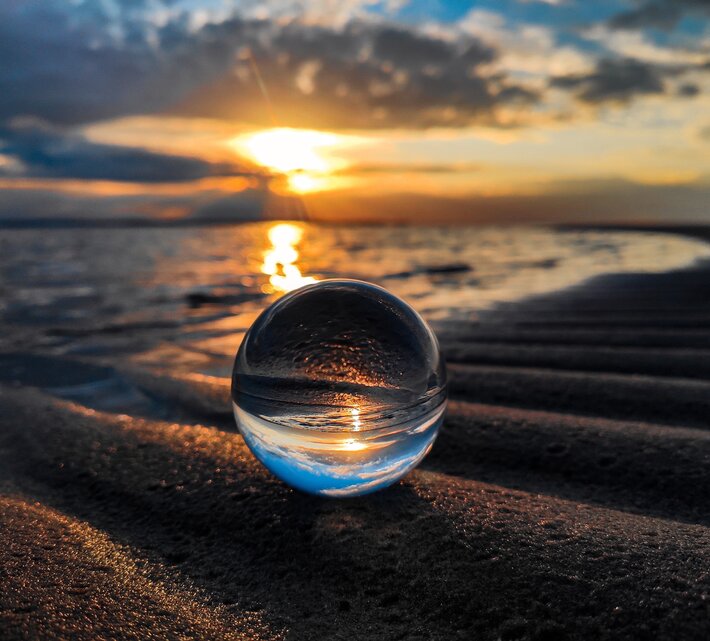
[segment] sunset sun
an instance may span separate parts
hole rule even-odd
[[[272,171],[287,176],[289,190],[302,193],[332,188],[336,184],[331,174],[348,166],[348,162],[338,153],[361,142],[357,137],[318,131],[287,128],[276,128],[251,133],[232,139],[229,143],[239,154]]]

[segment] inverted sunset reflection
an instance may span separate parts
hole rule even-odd
[[[353,417],[352,421],[353,427],[353,431],[360,431],[362,424],[360,418],[360,409],[356,407],[351,410],[351,413]]]
[[[346,438],[341,445],[341,449],[345,451],[359,451],[367,449],[368,445],[366,441],[357,440],[353,438]],[[360,418],[360,409],[357,407],[351,409],[352,419],[352,430],[355,432],[359,432],[362,428],[362,424]]]
[[[300,256],[297,247],[302,238],[303,232],[302,228],[292,223],[279,223],[272,226],[267,233],[271,246],[264,253],[261,272],[269,276],[269,284],[266,288],[267,293],[280,292],[288,292],[308,284],[314,283],[318,279],[308,276],[303,276],[296,262]]]

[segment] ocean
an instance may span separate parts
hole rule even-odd
[[[0,230],[0,297],[1,349],[25,353],[98,360],[102,363],[129,362],[197,375],[228,376],[229,363],[244,333],[258,313],[285,291],[314,280],[346,277],[374,282],[401,296],[437,328],[449,322],[464,323],[497,306],[572,286],[595,276],[611,273],[661,272],[680,268],[710,256],[710,244],[673,234],[635,231],[569,230],[541,227],[448,227],[332,226],[307,223],[259,222],[231,226]]]

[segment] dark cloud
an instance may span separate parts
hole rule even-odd
[[[39,123],[22,123],[11,126],[0,126],[0,152],[11,157],[20,164],[22,177],[108,180],[145,183],[189,181],[216,175],[220,176],[242,174],[234,165],[210,163],[201,159],[157,153],[142,149],[94,143],[79,135],[66,133]]]
[[[258,124],[271,124],[269,112],[275,113],[280,125],[331,127],[405,127],[456,126],[479,122],[496,125],[499,107],[534,102],[538,96],[504,76],[484,70],[483,65],[495,59],[498,53],[470,35],[448,40],[423,34],[414,27],[386,25],[375,21],[353,21],[339,28],[300,23],[244,19],[236,16],[195,28],[188,14],[173,13],[167,23],[154,22],[147,11],[140,11],[141,2],[109,3],[90,0],[75,5],[60,0],[20,0],[0,5],[0,122],[26,114],[57,124],[73,125],[134,114],[166,112],[249,121]],[[246,52],[252,53],[273,104],[269,110]],[[107,12],[110,5],[119,14]]]
[[[387,27],[378,31],[372,39],[373,54],[376,59],[382,62],[388,62],[401,68],[415,69],[427,65],[445,65],[451,62],[453,58],[453,52],[450,46],[443,41],[423,36],[401,28]],[[483,51],[479,58],[492,57],[492,52]]]
[[[616,14],[609,22],[612,27],[620,29],[639,29],[649,27],[654,27],[670,31],[686,14],[710,14],[710,0],[639,0],[636,8]]]
[[[417,173],[428,174],[442,174],[465,173],[480,171],[482,169],[481,165],[474,163],[373,163],[369,164],[357,164],[346,168],[337,173],[352,175],[395,174]]]
[[[433,211],[438,222],[500,223],[566,223],[570,222],[596,224],[619,222],[631,223],[670,222],[676,223],[707,222],[707,204],[710,200],[710,176],[694,183],[678,185],[646,185],[623,180],[560,181],[547,185],[544,193],[539,194],[447,197],[413,193],[386,195],[373,195],[331,192],[309,194],[304,199],[307,210],[313,218],[331,220],[335,211],[341,219],[370,223],[389,221],[431,223]]]
[[[265,220],[304,219],[303,203],[295,197],[275,194],[265,187],[227,193],[217,190],[199,191],[187,194],[161,195],[147,192],[132,195],[80,193],[37,187],[4,190],[0,203],[0,228],[11,226],[16,227],[40,225],[116,225],[152,223],[157,224],[199,224]]]
[[[268,219],[289,220],[306,218],[302,202],[297,197],[277,194],[267,189],[249,189],[243,191],[211,199],[194,207],[187,216],[189,220],[216,222],[232,222],[236,220],[259,220]]]
[[[683,83],[678,89],[678,95],[685,97],[691,98],[696,96],[701,93],[700,87],[694,83]]]
[[[214,35],[208,27],[198,32],[190,31],[188,15],[179,15],[163,26],[155,25],[146,13],[139,11],[141,2],[112,3],[89,0],[79,3],[69,3],[62,0],[15,0],[0,3],[0,115],[0,121],[23,115],[31,115],[56,124],[72,125],[132,114],[151,113],[164,109],[204,82],[208,82],[229,69],[240,33],[247,24],[236,19],[223,26],[230,36],[225,39],[225,33]]]
[[[639,95],[658,94],[663,93],[665,89],[664,78],[665,70],[658,66],[632,59],[627,58],[616,60],[605,59],[598,62],[596,68],[590,73],[559,76],[552,79],[550,84],[555,87],[572,90],[581,101],[592,103],[598,103],[608,101],[626,102]]]
[[[465,37],[452,41],[434,38],[416,32],[369,23],[353,22],[338,31],[323,27],[293,23],[282,28],[266,43],[253,44],[251,51],[268,91],[274,114],[279,124],[306,127],[350,128],[460,126],[477,122],[497,123],[496,111],[504,105],[529,104],[538,98],[537,94],[513,83],[504,77],[483,71],[483,65],[495,59],[496,52],[473,38]],[[267,124],[264,97],[260,92],[249,63],[245,60],[241,68],[196,93],[177,109],[181,113],[227,118],[245,118]]]

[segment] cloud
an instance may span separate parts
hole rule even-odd
[[[506,73],[517,72],[545,77],[549,75],[580,72],[591,67],[593,63],[592,56],[571,45],[558,43],[555,30],[549,26],[538,24],[530,24],[511,22],[503,14],[483,9],[472,9],[459,22],[459,28],[478,39],[498,52],[495,62],[495,67]]]
[[[679,96],[690,98],[695,97],[701,93],[700,87],[694,83],[684,83],[679,86],[677,92]]]
[[[558,76],[551,79],[551,86],[573,90],[578,98],[584,102],[597,103],[608,101],[627,102],[640,95],[657,94],[665,93],[665,86],[662,71],[659,67],[633,59],[627,58],[618,60],[605,59],[598,62],[595,69],[588,73]]]
[[[373,196],[327,192],[310,194],[305,199],[306,208],[315,219],[355,220],[368,223],[386,221],[430,223],[434,211],[438,222],[451,221],[475,223],[524,223],[535,222],[558,223],[571,222],[595,224],[619,222],[707,222],[707,203],[710,198],[710,182],[707,176],[695,182],[677,185],[646,185],[624,180],[560,181],[548,184],[544,193],[494,196],[477,195],[456,197],[434,196],[413,193]]]
[[[701,47],[691,48],[687,39],[682,47],[657,42],[647,33],[640,31],[617,31],[606,25],[597,25],[583,30],[582,37],[600,47],[602,57],[597,61],[595,69],[589,73],[559,74],[550,79],[552,86],[575,89],[582,100],[593,103],[607,100],[625,102],[642,95],[666,93],[666,79],[677,79],[692,72],[703,72],[708,70],[708,55]],[[682,97],[691,97],[700,93],[700,86],[694,83],[683,83],[676,93]]]
[[[654,27],[666,30],[673,29],[686,14],[710,14],[710,2],[706,0],[641,0],[636,8],[616,14],[609,22],[610,26],[617,29],[640,29],[648,27]]]
[[[700,67],[708,60],[708,54],[699,48],[694,49],[682,47],[657,44],[647,33],[635,31],[616,31],[604,25],[597,25],[584,30],[583,34],[584,38],[595,43],[603,49],[620,57],[626,57],[651,63],[680,66]]]
[[[240,15],[247,18],[286,21],[297,19],[309,24],[317,24],[322,26],[341,27],[354,19],[368,19],[373,17],[372,9],[381,14],[392,14],[411,0],[270,0],[266,2],[262,0],[239,0],[238,5]],[[214,5],[211,14],[213,20],[220,17],[220,10],[214,11]],[[229,4],[221,0],[217,0],[217,6],[227,7]]]
[[[343,168],[339,173],[352,176],[361,176],[381,174],[393,174],[397,175],[414,173],[427,174],[442,174],[465,173],[481,171],[482,167],[479,163],[369,163],[367,164],[357,164]]]
[[[168,112],[250,122],[262,125],[270,124],[264,96],[254,72],[255,60],[280,126],[316,126],[323,128],[462,126],[478,122],[496,125],[498,110],[536,102],[537,94],[509,79],[504,72],[488,72],[484,66],[500,54],[471,33],[445,37],[430,36],[413,25],[389,24],[383,17],[321,23],[271,17],[274,9],[236,14],[188,12],[185,2],[169,4],[88,0],[72,4],[57,0],[24,0],[0,5],[0,55],[5,63],[0,68],[0,122],[19,116],[33,116],[57,125],[72,126],[130,115]],[[355,16],[366,2],[353,2],[349,13]],[[146,9],[160,5],[161,11]]]
[[[253,188],[235,192],[212,190],[166,194],[152,192],[139,192],[130,194],[114,193],[97,193],[90,190],[63,189],[55,185],[41,186],[35,185],[31,187],[18,187],[3,190],[0,202],[0,226],[21,226],[41,224],[59,225],[132,224],[191,224],[267,220],[301,219],[305,216],[302,203],[294,197],[277,195],[265,188]]]
[[[279,125],[320,128],[420,128],[438,126],[458,126],[484,122],[491,125],[498,123],[497,110],[533,103],[539,98],[535,93],[510,81],[502,74],[485,70],[485,65],[496,58],[497,52],[473,36],[463,34],[453,40],[428,35],[409,27],[396,27],[375,22],[351,21],[340,30],[294,22],[276,29],[269,27],[262,41],[253,42],[238,61],[232,72],[196,92],[176,108],[176,113],[230,119],[242,119],[268,126],[267,112],[272,111]],[[268,98],[260,91],[255,65],[268,93]],[[267,99],[271,102],[271,109],[264,108]]]
[[[111,0],[83,0],[73,4],[60,0],[24,0],[0,5],[0,55],[6,64],[0,66],[0,123],[28,115],[66,128],[138,114],[165,114],[216,119],[259,126],[286,126],[325,129],[406,129],[473,126],[504,127],[527,124],[535,115],[539,119],[547,85],[570,89],[586,102],[619,101],[664,92],[665,65],[703,66],[703,52],[660,46],[642,34],[596,26],[582,36],[598,51],[570,44],[550,25],[516,23],[501,14],[475,8],[455,24],[411,24],[368,13],[372,0],[350,0],[341,4],[327,0],[196,4],[187,0],[115,2]],[[679,4],[688,9],[707,5],[699,0],[682,0]]]
[[[220,72],[216,64],[207,69],[192,62],[194,52],[185,47],[186,21],[159,26],[142,14],[113,15],[106,8],[114,4],[96,2],[68,3],[58,0],[22,0],[17,2],[0,3],[0,57],[4,62],[0,69],[0,121],[20,115],[31,115],[58,124],[79,124],[123,115],[156,111],[168,105],[210,74]]]
[[[144,149],[94,143],[79,135],[65,133],[57,129],[35,122],[22,122],[7,126],[0,126],[0,154],[14,161],[5,172],[7,175],[38,178],[62,178],[118,181],[146,183],[190,181],[213,176],[254,175],[251,171],[243,172],[233,165],[208,162],[198,158],[156,153]]]
[[[425,65],[441,66],[450,64],[455,56],[455,51],[448,42],[441,39],[434,38],[415,33],[405,28],[387,26],[377,30],[372,39],[372,57],[384,63],[389,63],[403,69],[415,70]],[[473,64],[489,61],[494,57],[492,50],[483,47],[474,42],[473,49],[470,59]]]

